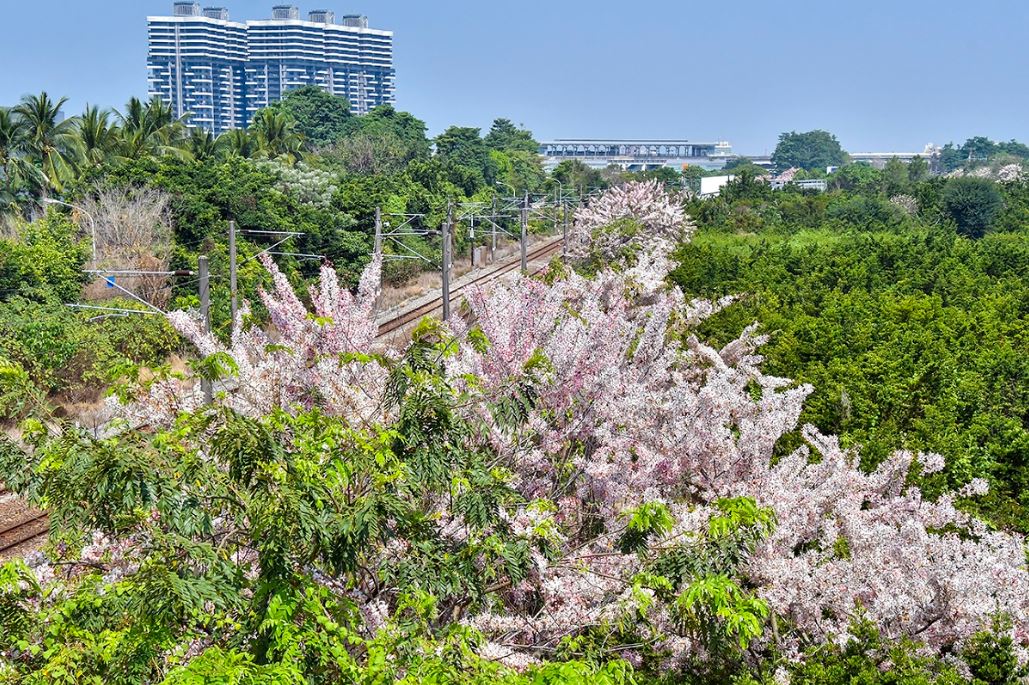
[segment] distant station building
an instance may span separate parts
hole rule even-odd
[[[395,101],[395,79],[392,32],[369,28],[367,18],[356,14],[337,17],[330,10],[315,10],[302,19],[298,8],[291,5],[274,6],[271,19],[234,22],[225,7],[201,7],[198,2],[174,2],[172,16],[148,16],[148,92],[170,105],[177,117],[191,114],[187,124],[208,130],[217,135],[231,129],[245,128],[256,111],[279,100],[290,89],[313,84],[335,95],[348,98],[355,113],[362,114],[377,106]]]
[[[904,163],[909,163],[915,159],[920,158],[931,164],[939,155],[941,149],[929,143],[922,152],[856,152],[848,153],[851,163],[865,163],[882,170],[891,159],[896,159]]]
[[[856,152],[848,153],[850,163],[863,163],[882,170],[891,159],[896,159],[904,163],[909,163],[917,158],[924,159],[934,170],[939,158],[940,148],[930,143],[920,152],[902,151],[876,152]],[[763,155],[751,156],[747,155],[742,157],[753,164],[771,170],[773,166],[770,155]],[[836,171],[832,169],[827,171]]]
[[[688,166],[697,166],[707,169],[718,169],[723,167],[728,159],[732,158],[732,146],[727,142],[698,142],[682,140],[638,140],[560,139],[540,143],[539,153],[544,157],[544,167],[551,170],[564,160],[577,160],[593,168],[603,168],[614,166],[630,171],[641,171],[667,167],[679,169]]]

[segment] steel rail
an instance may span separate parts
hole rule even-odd
[[[430,301],[410,311],[401,313],[395,317],[380,324],[377,338],[382,338],[436,310],[441,308],[443,300],[442,293]],[[463,292],[470,288],[496,279],[520,267],[520,258],[514,258],[491,270],[483,272],[451,292],[451,302],[459,300]],[[559,251],[562,246],[563,240],[559,239],[534,247],[527,252],[527,261],[534,261]],[[536,273],[546,267],[540,267],[531,273]]]

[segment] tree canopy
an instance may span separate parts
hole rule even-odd
[[[948,184],[943,194],[943,204],[948,214],[955,222],[960,233],[972,238],[982,237],[999,215],[1003,207],[1003,198],[995,183],[987,179],[971,177],[956,178]]]
[[[480,129],[476,128],[451,126],[435,138],[436,151],[441,160],[466,170],[471,174],[464,187],[492,186],[497,176],[497,166],[486,143],[480,136]]]
[[[307,85],[286,92],[281,100],[271,105],[266,109],[289,116],[295,123],[296,132],[302,136],[309,149],[313,149],[334,143],[344,136],[348,130],[348,123],[352,117],[351,106],[346,98],[333,95],[316,85]],[[262,115],[259,111],[255,116],[255,121]]]
[[[777,146],[771,157],[772,163],[780,170],[795,167],[810,170],[824,170],[829,166],[839,166],[845,163],[846,155],[839,142],[833,134],[823,130],[815,130],[801,133],[794,131],[780,134]]]
[[[531,131],[516,127],[509,119],[498,118],[493,123],[489,132],[485,137],[485,143],[490,149],[508,152],[520,151],[534,154],[538,153],[539,143],[534,139]]]

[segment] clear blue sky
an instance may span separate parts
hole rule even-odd
[[[598,0],[374,0],[304,0],[301,12],[319,7],[368,14],[372,26],[394,30],[399,106],[426,120],[433,134],[452,124],[487,127],[494,117],[505,116],[532,129],[538,137],[683,137],[696,140],[727,139],[744,154],[771,151],[779,131],[824,128],[835,132],[848,151],[916,149],[978,134],[1029,141],[1029,3],[1024,0],[639,0],[633,3]],[[73,113],[87,102],[116,107],[132,95],[145,95],[146,14],[170,14],[171,0],[0,0],[0,104],[11,104],[27,93],[43,90],[70,96]],[[268,17],[275,0],[220,0],[236,19]]]

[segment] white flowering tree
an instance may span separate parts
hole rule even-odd
[[[931,655],[955,654],[1000,614],[1020,659],[1029,641],[1029,583],[1023,538],[991,529],[959,510],[956,501],[984,493],[981,481],[930,502],[910,483],[912,474],[941,470],[941,457],[897,452],[871,474],[860,470],[855,455],[797,419],[811,388],[761,373],[758,349],[765,339],[752,328],[719,350],[696,338],[695,325],[731,302],[691,302],[665,283],[668,248],[693,230],[677,201],[650,183],[613,190],[579,213],[574,237],[579,255],[626,262],[588,278],[576,273],[514,278],[470,293],[466,320],[423,327],[403,355],[374,353],[377,262],[369,265],[356,298],[341,290],[332,269],[324,269],[308,310],[269,261],[276,288],[262,295],[277,333],[274,341],[258,327],[240,328],[228,347],[211,338],[185,313],[171,320],[230,382],[211,408],[171,380],[149,384],[125,410],[144,419],[155,433],[97,443],[71,432],[47,438],[37,426],[28,449],[8,451],[7,466],[26,475],[15,483],[41,500],[81,541],[32,559],[32,573],[0,579],[0,599],[24,608],[16,642],[67,656],[70,638],[54,639],[52,613],[63,609],[69,569],[124,601],[96,600],[125,626],[126,645],[139,630],[163,631],[147,644],[153,674],[270,674],[275,667],[317,682],[364,677],[427,677],[448,664],[469,679],[532,677],[565,663],[588,682],[619,682],[626,662],[646,672],[736,673],[765,659],[803,660],[808,646],[846,641],[856,623],[870,620],[887,640],[914,639]],[[800,428],[804,446],[787,455],[775,452],[781,437]],[[613,236],[610,225],[626,218],[649,230]],[[0,643],[11,664],[26,648]],[[54,663],[29,654],[26,670]]]

